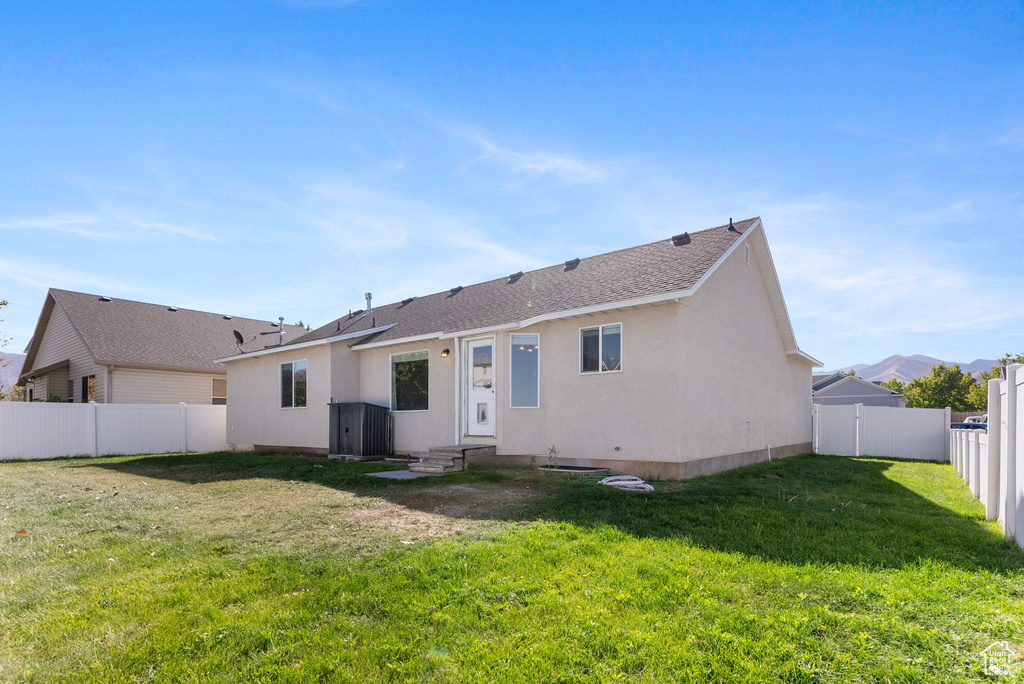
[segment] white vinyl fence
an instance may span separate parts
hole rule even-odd
[[[819,454],[836,454],[944,461],[949,461],[950,409],[917,409],[858,405],[815,405],[813,416],[813,451]]]
[[[987,519],[1002,521],[1007,538],[1024,547],[1024,365],[1008,366],[1005,380],[994,379],[989,381],[988,394],[988,430],[952,430],[950,436],[951,462],[968,485],[971,491],[984,504]]]
[[[0,460],[42,459],[75,456],[131,455],[156,453],[220,451],[226,449],[226,407],[222,405],[151,404],[87,404],[24,402],[0,402]]]

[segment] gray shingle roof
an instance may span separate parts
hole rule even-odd
[[[168,306],[115,298],[104,301],[97,295],[50,288],[49,293],[68,315],[97,361],[106,364],[202,370],[222,372],[227,368],[224,364],[215,364],[213,360],[238,354],[232,330],[241,331],[247,343],[244,347],[249,352],[277,343],[278,335],[257,336],[256,341],[248,342],[260,332],[277,332],[278,328],[267,321],[235,317],[181,308],[172,312]],[[285,324],[285,341],[304,335],[306,331],[300,327]]]
[[[517,278],[505,277],[465,287],[456,292],[446,291],[374,308],[370,317],[359,314],[342,317],[285,344],[296,344],[393,324],[393,328],[367,338],[363,343],[392,340],[440,332],[450,333],[515,323],[545,314],[687,290],[696,283],[757,219],[736,221],[732,230],[726,225],[692,233],[678,245],[669,239],[582,259],[572,269],[563,264],[528,272]]]

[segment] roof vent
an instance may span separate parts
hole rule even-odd
[[[168,307],[168,311],[173,312],[177,312],[179,309],[176,307]]]
[[[672,242],[674,246],[680,246],[688,244],[691,242],[691,239],[688,232],[684,232],[684,233],[676,235],[672,237]]]
[[[564,267],[564,271],[569,271],[574,269],[578,266],[580,262],[580,258],[576,258],[565,262]]]
[[[413,296],[405,299],[404,298],[401,302],[401,306],[405,306],[412,302],[414,300]]]
[[[523,275],[523,271],[518,272],[514,273],[509,276],[507,284],[513,284],[519,280]]]
[[[270,322],[270,326],[274,327],[278,327],[279,324],[274,322]]]
[[[728,230],[736,232],[738,232],[733,223],[733,220],[730,216]]]
[[[225,320],[232,320],[233,317],[229,315],[224,315],[223,318]]]
[[[110,302],[111,300],[112,299],[108,296],[101,296],[100,298],[99,296],[99,301],[106,302]]]
[[[456,286],[451,289],[450,292],[449,296],[453,296],[458,293],[464,289],[463,286]]]

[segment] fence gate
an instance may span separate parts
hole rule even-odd
[[[950,409],[920,409],[864,406],[859,405],[814,405],[813,446],[815,453],[902,458],[924,460],[948,461],[950,444]]]

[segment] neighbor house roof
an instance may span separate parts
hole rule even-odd
[[[838,380],[827,384],[819,383],[813,386],[812,391],[812,395],[818,395],[827,392],[831,392],[845,385],[857,385],[858,389],[855,391],[863,391],[863,388],[869,388],[879,394],[885,394],[891,396],[904,396],[899,392],[895,391],[876,383],[867,381],[855,376],[849,376],[842,374],[837,374],[840,376]]]
[[[449,290],[373,308],[368,316],[363,310],[348,314],[287,343],[285,347],[352,339],[355,349],[410,340],[451,336],[528,325],[553,318],[584,314],[616,307],[624,308],[691,294],[723,258],[750,233],[760,236],[753,249],[770,274],[765,280],[788,349],[814,363],[818,363],[798,350],[758,218],[753,218],[624,249],[462,287],[457,281]]]
[[[278,341],[276,324],[265,321],[57,289],[50,289],[27,353],[22,378],[40,372],[33,365],[46,326],[55,307],[59,307],[67,316],[97,364],[175,370],[224,372],[225,368],[215,359],[238,353],[232,330],[237,330],[245,337],[247,350],[261,349]],[[298,337],[307,331],[298,326],[285,325],[285,339]],[[259,333],[273,333],[264,337]]]

